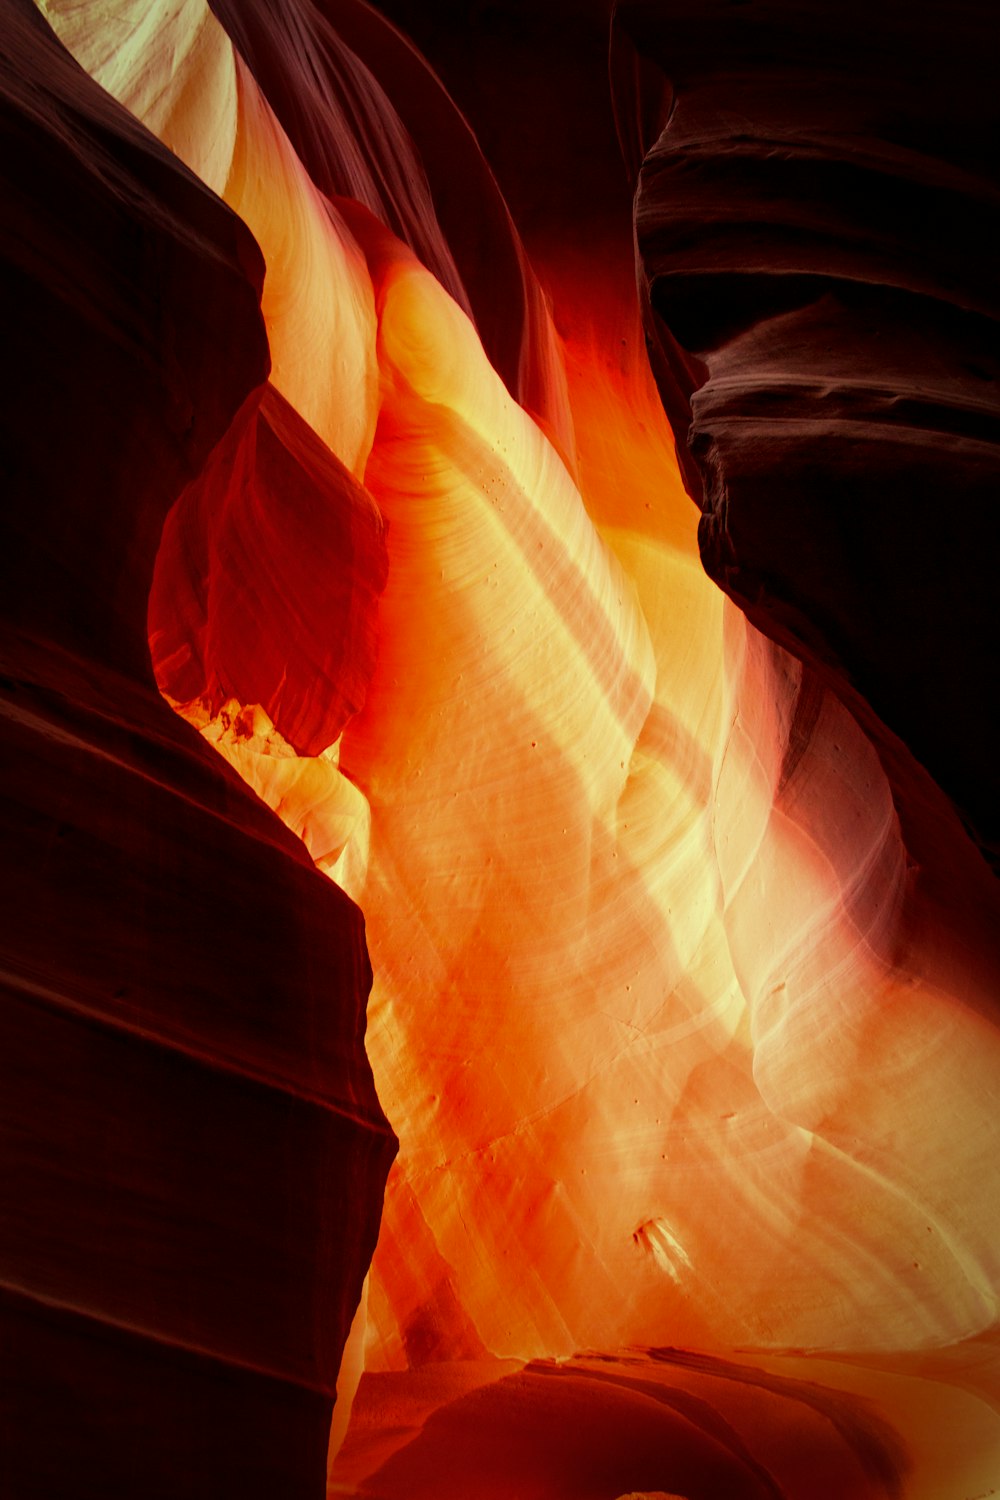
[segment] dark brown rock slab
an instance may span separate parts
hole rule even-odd
[[[743,4],[637,0],[617,7],[613,59],[621,134],[638,175],[635,214],[640,277],[654,368],[679,441],[686,484],[703,511],[701,543],[705,567],[759,627],[861,697],[943,786],[989,858],[997,848],[997,783],[984,692],[998,653],[990,536],[1000,462],[998,305],[993,271],[1000,239],[1000,193],[989,146],[1000,124],[987,58],[993,19],[985,6],[969,2],[947,12],[887,6],[798,6],[763,0]]]

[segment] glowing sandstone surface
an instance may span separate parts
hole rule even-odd
[[[200,0],[81,5],[51,0],[39,6],[75,56],[244,218],[264,251],[272,381],[167,521],[150,609],[150,642],[161,687],[363,908],[375,977],[366,1038],[380,1099],[402,1143],[348,1366],[382,1375],[381,1408],[360,1402],[332,1489],[366,1496],[903,1495],[962,1500],[999,1484],[996,1362],[1000,1039],[992,1017],[995,978],[948,928],[906,842],[882,761],[850,710],[803,665],[759,634],[703,574],[691,504],[645,357],[626,253],[546,266],[563,340],[541,340],[523,387],[549,392],[527,411],[492,367],[468,312],[366,202],[318,187],[220,23]],[[304,478],[290,494],[268,483],[267,442],[295,452]],[[380,86],[365,72],[366,97],[401,150],[413,150]],[[964,837],[931,786],[927,796],[944,861]]]

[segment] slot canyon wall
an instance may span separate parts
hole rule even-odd
[[[965,1],[948,12],[761,0],[547,0],[546,5],[279,0],[3,0],[4,764],[2,1439],[9,1494],[617,1500],[621,1497],[972,1500],[1000,1489],[997,788],[988,719],[997,652],[989,521],[997,471],[996,128],[988,8]]]

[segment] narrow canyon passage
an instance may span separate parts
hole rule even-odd
[[[302,1169],[266,1210],[278,1253],[263,1257],[241,1305],[260,1340],[217,1346],[313,1401],[298,1494],[323,1492],[317,1435],[337,1391],[327,1493],[379,1500],[765,1496],[966,1500],[999,1488],[997,890],[989,867],[991,771],[974,743],[990,626],[940,689],[943,655],[984,607],[978,573],[963,592],[949,501],[963,495],[975,517],[997,462],[981,378],[990,319],[977,246],[956,292],[957,256],[898,244],[912,195],[942,193],[984,227],[990,191],[948,137],[933,157],[917,130],[919,35],[876,111],[867,93],[891,25],[842,97],[807,88],[826,27],[756,3],[735,19],[675,4],[620,5],[611,30],[611,96],[630,180],[582,212],[530,203],[539,163],[511,181],[527,207],[529,255],[470,127],[415,47],[363,3],[119,0],[100,8],[46,0],[9,9],[25,51],[65,70],[22,102],[102,189],[120,152],[135,178],[112,182],[110,214],[148,195],[142,229],[103,231],[119,256],[81,279],[85,322],[115,347],[127,333],[154,378],[174,468],[136,452],[121,466],[123,506],[150,494],[131,603],[110,613],[134,634],[145,587],[149,652],[103,714],[137,745],[166,734],[192,773],[231,845],[220,864],[211,822],[186,832],[171,888],[190,870],[208,907],[243,863],[227,943],[239,952],[241,919],[262,942],[240,971],[280,972],[282,948],[263,941],[273,878],[292,957],[287,990],[306,995],[293,1093],[332,1106],[353,1144],[305,1131],[285,1151]],[[212,334],[210,272],[180,339],[151,225],[217,276],[226,234],[227,303]],[[18,621],[19,670],[69,693],[57,649],[78,651],[82,604],[57,631],[46,614]],[[163,1295],[143,1283],[131,1303],[32,1281],[28,1270],[3,1285],[134,1330]],[[856,176],[896,172],[900,206],[848,233]],[[577,94],[553,63],[562,22],[556,6],[536,37],[554,114]],[[289,1015],[261,998],[275,1040],[253,1052],[258,1083],[280,1074]],[[888,569],[884,547],[909,493],[915,520],[894,558],[927,592]],[[161,1337],[201,1351],[195,1298]],[[188,435],[202,396],[187,371],[221,396],[198,444]],[[240,1473],[245,1493],[280,1494],[280,1438],[268,1477]],[[229,1122],[267,1160],[274,1124]],[[930,491],[948,473],[938,530],[920,533]],[[921,717],[933,695],[953,716],[953,738]],[[152,678],[178,717],[167,735],[152,706]],[[437,34],[446,69],[462,35],[455,18]],[[498,72],[524,17],[496,27]],[[197,1025],[211,1018],[223,972],[206,983]],[[253,874],[245,845],[283,874]],[[103,310],[112,273],[126,309]],[[587,182],[581,157],[558,192]],[[205,1052],[229,1068],[236,1040]],[[94,703],[93,668],[72,699]]]

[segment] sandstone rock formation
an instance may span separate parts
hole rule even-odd
[[[2,1039],[3,1227],[0,1233],[3,1484],[5,1495],[217,1496],[236,1492],[304,1497],[322,1490],[330,1414],[340,1358],[377,1232],[381,1186],[394,1146],[375,1096],[362,1041],[370,975],[360,916],[275,819],[169,709],[155,687],[146,640],[147,603],[165,516],[185,486],[203,472],[213,447],[257,404],[269,357],[258,305],[263,262],[246,228],[68,57],[33,8],[10,4],[3,9],[3,324],[5,331],[3,582],[4,907]]]
[[[848,682],[941,783],[991,858],[997,853],[997,779],[988,729],[974,684],[997,658],[991,576],[971,556],[990,527],[998,476],[996,285],[1000,195],[990,148],[998,121],[994,94],[982,66],[994,27],[988,6],[913,13],[908,6],[815,6],[626,0],[615,16],[619,114],[637,175],[636,243],[660,386],[677,431],[687,436],[686,478],[704,510],[700,543],[707,570],[761,629]]]
[[[756,0],[747,5],[620,4],[610,45],[617,128],[636,187],[637,300],[628,189],[606,177],[597,127],[566,123],[607,44],[602,6],[484,9],[478,80],[447,79],[485,138],[512,120],[505,186],[525,204],[537,278],[470,129],[412,45],[357,0],[282,5],[118,0],[100,12],[49,0],[41,8],[86,72],[74,69],[33,12],[11,8],[13,38],[48,59],[70,102],[52,106],[37,252],[8,254],[29,285],[22,387],[12,411],[26,487],[8,596],[21,675],[75,708],[18,755],[22,896],[9,952],[45,994],[97,994],[128,1034],[195,1049],[293,1106],[281,1129],[218,1084],[211,1106],[190,1087],[153,1172],[176,1192],[150,1209],[96,1127],[76,1140],[51,1211],[84,1221],[102,1249],[133,1226],[92,1310],[143,1329],[146,1262],[193,1265],[172,1339],[235,1355],[298,1394],[301,1427],[282,1426],[262,1393],[192,1431],[231,1489],[312,1494],[332,1383],[371,1250],[390,1144],[360,1051],[367,974],[357,900],[375,969],[364,1044],[400,1149],[340,1388],[366,1369],[329,1491],[389,1500],[426,1496],[776,1495],[964,1500],[999,1483],[997,886],[987,864],[993,774],[980,713],[992,655],[988,587],[964,537],[984,533],[989,447],[991,185],[978,147],[990,110],[969,52],[980,32],[885,9],[862,55],[849,14]],[[123,1071],[123,1120],[157,1098],[145,1075],[66,1052],[63,1088],[105,1108]],[[187,1165],[211,1109],[221,1140],[251,1148],[230,1218],[205,1213],[222,1158]],[[85,804],[100,848],[54,855],[35,825],[57,782],[67,826]],[[97,1342],[62,1363],[80,1453],[100,1451],[76,1387]],[[965,87],[952,124],[927,123],[931,62]],[[127,962],[157,976],[156,1024],[105,968]],[[43,1145],[69,1118],[34,1087],[16,1106]],[[535,104],[516,112],[520,26],[543,57]],[[141,803],[85,771],[141,770]],[[21,225],[36,223],[37,180],[13,174]],[[196,1398],[161,1372],[168,1428]],[[555,118],[575,147],[553,161],[537,122]],[[12,1254],[44,1267],[33,1219]],[[164,1441],[158,1430],[124,1451],[121,1473]],[[65,436],[54,446],[38,422],[39,390]],[[240,1420],[258,1445],[227,1470]],[[75,245],[51,223],[61,213],[89,228]],[[59,924],[42,958],[36,910]],[[440,37],[442,66],[469,52]],[[250,797],[210,744],[287,826]],[[260,1245],[239,1215],[259,1208]],[[238,1266],[220,1298],[217,1265]]]

